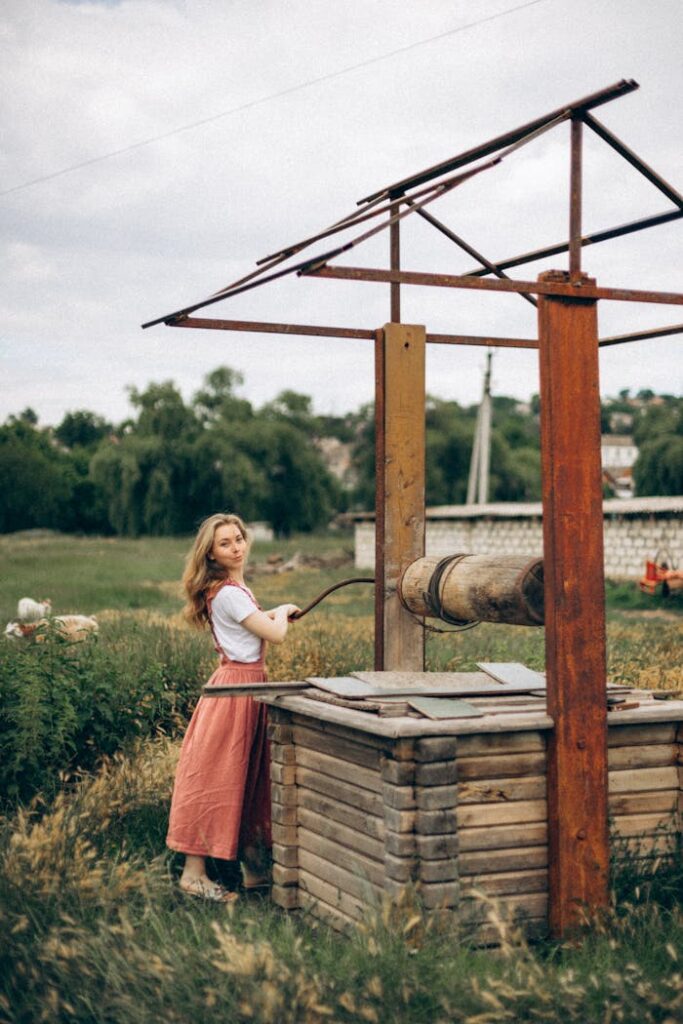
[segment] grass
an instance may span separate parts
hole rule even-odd
[[[179,897],[173,881],[180,864],[163,846],[178,743],[172,737],[131,737],[118,752],[52,794],[0,820],[0,1022],[69,1021],[100,1024],[143,1024],[151,1020],[315,1024],[323,1021],[422,1024],[524,1022],[671,1024],[683,1018],[683,914],[683,861],[680,853],[645,876],[639,863],[615,864],[611,910],[572,941],[531,946],[488,905],[489,918],[500,929],[498,951],[474,950],[454,922],[444,923],[424,913],[414,893],[378,907],[356,934],[343,940],[303,914],[284,914],[258,897],[242,900],[234,910],[206,907]],[[178,618],[181,598],[177,583],[187,545],[186,539],[111,540],[31,536],[0,538],[0,611],[11,618],[19,596],[51,596],[54,610],[98,613],[102,631],[91,662],[103,659],[121,680],[156,676],[158,661],[165,663],[164,685],[180,690],[209,669],[213,659],[209,638],[191,634]],[[271,678],[342,673],[372,665],[372,587],[342,589],[292,629],[290,642],[269,652]],[[608,622],[609,674],[615,681],[665,688],[683,688],[680,617],[674,607],[630,609],[612,592]],[[427,638],[428,667],[471,670],[481,660],[519,660],[535,668],[543,668],[543,630],[484,624],[468,632]],[[253,587],[265,607],[291,599],[303,604],[331,582],[355,573],[351,565],[277,575],[254,574]],[[255,564],[276,551],[286,557],[297,550],[327,554],[349,547],[349,538],[336,536],[254,546]]]
[[[379,907],[356,934],[343,940],[303,915],[286,915],[258,897],[241,901],[233,911],[184,901],[171,881],[176,865],[162,850],[176,749],[168,740],[149,742],[103,766],[40,813],[22,812],[0,828],[0,925],[5,940],[0,948],[0,1021],[68,1021],[137,1024],[151,1020],[315,1024],[325,1021],[492,1024],[502,1021],[592,1022],[609,1021],[644,1024],[679,1020],[683,999],[683,984],[678,959],[683,949],[683,918],[674,900],[661,898],[658,890],[680,891],[683,869],[681,859],[661,868],[647,883],[631,874],[609,911],[576,941],[530,948],[516,930],[501,920],[494,902],[488,905],[489,919],[498,926],[499,950],[474,950],[455,924],[425,914],[413,893]]]

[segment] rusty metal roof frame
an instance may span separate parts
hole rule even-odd
[[[675,220],[683,216],[683,196],[594,117],[590,110],[639,88],[634,80],[622,80],[418,173],[391,184],[359,200],[356,210],[324,230],[257,260],[257,268],[203,300],[143,324],[144,329],[161,323],[176,327],[330,337],[375,339],[374,329],[201,318],[191,316],[195,311],[289,275],[389,283],[391,291],[391,321],[400,321],[400,288],[402,284],[518,293],[526,301],[536,306],[535,294],[581,295],[587,298],[681,305],[682,294],[593,286],[581,277],[581,248]],[[569,240],[494,262],[490,260],[424,208],[478,174],[494,166],[538,136],[566,121],[571,121],[570,229]],[[582,125],[588,126],[672,202],[675,208],[591,234],[581,234]],[[400,271],[400,221],[413,214],[418,215],[480,264],[462,275]],[[331,265],[331,261],[387,228],[390,233],[391,266],[389,270]],[[506,270],[569,251],[569,282],[532,282],[509,279]],[[427,333],[428,343],[537,348],[537,339]],[[384,219],[343,244],[287,266],[280,266],[316,243],[386,215]],[[683,332],[683,324],[675,324],[600,339],[600,347]],[[473,162],[476,166],[460,170]]]
[[[683,216],[683,197],[593,117],[589,111],[638,87],[634,81],[622,81],[418,174],[388,186],[360,201],[358,210],[321,233],[264,258],[256,270],[199,303],[148,323],[209,329],[364,338],[375,341],[376,559],[375,616],[375,665],[378,670],[424,669],[424,630],[398,599],[399,578],[409,564],[424,553],[425,420],[424,391],[425,342],[538,348],[541,439],[545,593],[547,711],[553,720],[546,753],[549,920],[554,935],[561,936],[581,922],[582,908],[606,908],[608,901],[608,785],[606,677],[597,299],[683,305],[683,294],[600,287],[581,271],[581,247],[644,229]],[[571,124],[569,241],[494,264],[424,209],[433,201],[509,156],[513,151],[566,120]],[[188,315],[197,310],[294,272],[301,276],[390,283],[390,322],[378,330],[204,319]],[[538,304],[538,339],[427,335],[423,326],[400,323],[400,286],[406,284],[515,293]],[[586,124],[672,201],[676,209],[591,235],[581,233],[582,131]],[[464,275],[409,272],[400,270],[400,221],[416,213],[482,265]],[[333,259],[388,227],[390,270],[330,265]],[[546,256],[569,251],[569,271],[543,271],[536,282],[510,280],[505,270]],[[284,268],[275,269],[313,243],[387,215],[347,243]],[[683,332],[683,323],[600,340],[602,346]]]

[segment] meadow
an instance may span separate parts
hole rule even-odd
[[[0,538],[0,613],[9,620],[20,596],[51,597],[54,613],[95,613],[101,623],[99,639],[73,648],[51,634],[41,646],[0,646],[0,1021],[169,1022],[446,1022],[675,1022],[683,1019],[683,914],[683,863],[680,855],[642,867],[623,860],[613,869],[611,909],[569,942],[528,945],[491,903],[489,912],[501,935],[497,950],[474,950],[465,934],[424,914],[416,893],[378,907],[356,934],[343,939],[303,915],[281,913],[260,896],[244,898],[232,909],[205,907],[180,896],[174,884],[180,861],[164,849],[164,835],[179,737],[215,658],[209,639],[182,624],[179,580],[187,540],[166,538],[120,540],[28,534]],[[682,690],[681,602],[645,599],[630,585],[608,586],[608,672],[613,681]],[[287,679],[367,668],[372,664],[372,586],[342,589],[291,629],[291,641],[269,654],[270,677]],[[290,599],[302,605],[331,582],[353,575],[350,536],[336,534],[254,546],[252,585],[265,607]],[[428,637],[428,667],[470,670],[479,660],[518,660],[538,669],[543,666],[543,630],[483,625],[464,633]],[[268,556],[317,555],[328,564],[279,575],[263,571]]]

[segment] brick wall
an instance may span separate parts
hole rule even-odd
[[[472,506],[449,510],[429,510],[427,515],[426,550],[427,555],[443,556],[456,553],[542,555],[542,521],[540,505],[485,506],[486,511],[478,511]],[[683,499],[642,498],[622,502],[606,501],[604,505],[605,575],[610,578],[639,578],[643,575],[645,560],[653,558],[658,548],[667,548],[679,568],[683,566]],[[374,564],[374,522],[366,520],[355,523],[355,564],[357,568],[371,568]]]

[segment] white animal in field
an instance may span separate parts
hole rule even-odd
[[[33,623],[24,623],[17,621],[10,621],[6,626],[4,632],[5,636],[9,638],[20,639],[27,639],[31,637],[35,631],[37,624]]]
[[[95,616],[88,616],[77,614],[72,615],[67,615],[55,616],[51,621],[58,631],[71,640],[82,640],[91,635],[99,633],[99,625]]]
[[[95,616],[73,615],[62,615],[50,619],[42,618],[35,622],[26,623],[17,621],[9,622],[5,629],[5,637],[22,640],[35,639],[36,642],[43,642],[45,635],[45,630],[51,625],[66,639],[77,642],[99,633],[99,626]]]
[[[17,612],[18,619],[23,622],[36,622],[41,619],[50,616],[52,606],[49,598],[36,601],[29,597],[23,597],[18,601]]]

